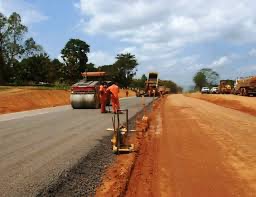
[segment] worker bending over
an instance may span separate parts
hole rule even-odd
[[[106,113],[106,108],[107,92],[107,85],[105,82],[101,84],[100,87],[99,92],[100,90],[100,95],[101,109],[101,113]]]
[[[120,109],[119,96],[118,97],[119,92],[119,88],[115,83],[115,81],[111,86],[107,88],[107,91],[110,91],[111,95],[112,106],[114,114],[115,113],[117,113],[117,110]]]

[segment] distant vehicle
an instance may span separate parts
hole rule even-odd
[[[158,73],[156,72],[149,72],[147,81],[145,83],[145,96],[150,96],[148,97],[157,96],[159,95],[158,86]]]
[[[212,87],[210,91],[211,94],[218,94],[218,87]]]
[[[39,82],[38,85],[49,85],[49,83],[47,82]]]
[[[137,97],[141,97],[141,96],[145,95],[145,91],[141,89],[137,89],[139,90],[136,90],[136,95]]]
[[[166,94],[170,94],[171,90],[170,88],[166,88],[165,91]]]
[[[250,76],[252,77],[248,77],[239,79],[236,80],[233,91],[233,94],[239,94],[243,96],[247,96],[252,95],[256,96],[256,76]]]
[[[220,80],[219,91],[220,94],[230,94],[232,91],[234,85],[234,81],[232,80]]]
[[[205,93],[209,94],[210,92],[209,88],[207,87],[203,87],[201,90],[202,95],[203,94]]]

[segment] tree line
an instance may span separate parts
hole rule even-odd
[[[100,71],[104,71],[110,73],[111,78],[108,80],[113,80],[119,83],[121,87],[126,87],[130,86],[135,87],[144,87],[146,78],[144,74],[141,79],[134,79],[137,70],[138,62],[135,55],[129,53],[121,54],[117,54],[115,63],[109,65],[97,66],[92,63],[88,63],[88,53],[90,53],[90,46],[86,42],[79,39],[69,39],[61,51],[62,62],[57,59],[51,59],[48,54],[44,51],[43,47],[36,43],[33,38],[27,38],[28,28],[23,24],[20,15],[14,11],[8,18],[1,13],[0,14],[0,85],[36,85],[41,83],[46,84],[61,84],[70,85],[82,78],[81,72]],[[174,89],[174,82],[168,82],[168,85]]]

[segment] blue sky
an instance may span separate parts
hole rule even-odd
[[[178,1],[170,0],[128,0],[124,1],[118,0],[4,0],[0,0],[0,11],[7,16],[16,10],[22,17],[24,22],[29,28],[28,36],[32,36],[47,51],[51,58],[59,58],[61,49],[70,38],[78,38],[87,42],[92,47],[89,56],[89,61],[97,65],[112,64],[117,53],[128,52],[135,54],[140,64],[138,68],[138,77],[150,71],[158,71],[161,79],[170,79],[184,86],[193,85],[192,77],[198,70],[205,67],[213,69],[220,73],[222,79],[229,78],[233,79],[237,77],[256,74],[256,11],[256,2],[252,0],[216,0],[211,2],[204,0],[182,0]]]

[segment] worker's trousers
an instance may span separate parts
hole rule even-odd
[[[121,108],[120,107],[119,98],[112,97],[111,100],[112,100],[112,104],[113,112],[116,113],[117,113],[117,110]]]
[[[101,97],[101,113],[105,113],[106,111],[106,98],[105,97]]]

